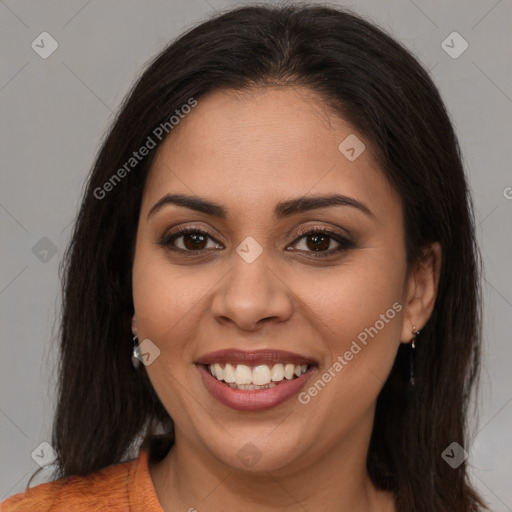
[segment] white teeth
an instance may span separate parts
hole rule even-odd
[[[227,383],[234,383],[236,379],[235,378],[235,370],[232,365],[228,363],[225,367],[224,369],[223,380]]]
[[[259,365],[252,368],[243,364],[234,365],[227,363],[223,368],[220,363],[215,363],[207,366],[210,372],[217,380],[226,382],[230,387],[240,389],[264,389],[275,386],[275,383],[285,379],[290,380],[296,377],[299,377],[307,371],[308,365],[300,365],[276,363],[271,367],[267,365]]]
[[[298,377],[304,373],[305,373],[307,369],[307,365],[300,365],[295,367],[295,371],[294,372],[297,377]]]
[[[270,368],[266,365],[261,365],[253,368],[252,373],[252,383],[256,385],[265,385],[270,383],[271,379],[271,373]]]
[[[283,364],[278,363],[278,364],[273,365],[272,370],[272,381],[279,381],[283,380],[284,376],[284,368]]]
[[[215,363],[214,366],[214,371],[215,375],[218,380],[223,380],[223,370],[220,364],[219,363]]]
[[[295,366],[292,364],[286,364],[284,368],[284,377],[287,379],[292,379],[294,374]]]
[[[242,364],[236,365],[235,374],[235,381],[237,385],[252,384],[252,375],[251,368]]]
[[[270,384],[260,386],[252,384],[246,385],[240,385],[240,386],[233,383],[228,384],[231,388],[245,390],[252,390],[267,389],[272,388],[276,386],[276,384],[272,382],[268,383]]]

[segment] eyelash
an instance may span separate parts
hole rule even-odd
[[[315,234],[322,234],[327,236],[341,245],[335,249],[317,252],[313,251],[306,251],[318,258],[327,257],[356,247],[355,243],[339,234],[324,227],[309,227],[301,230],[297,233],[297,237],[292,244],[292,246],[302,239]],[[207,253],[211,249],[188,250],[177,248],[172,245],[175,240],[187,234],[193,234],[206,235],[215,242],[219,243],[207,229],[201,229],[193,227],[184,226],[177,228],[174,232],[164,235],[156,244],[169,250],[187,253],[191,253],[195,257]]]

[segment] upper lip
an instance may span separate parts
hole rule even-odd
[[[262,349],[249,351],[238,349],[225,349],[208,353],[198,358],[194,363],[199,364],[228,363],[255,365],[273,363],[289,363],[297,365],[311,365],[316,364],[315,360],[309,357],[287,351],[270,349]]]

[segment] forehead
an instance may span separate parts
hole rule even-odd
[[[228,206],[228,210],[237,214],[267,206],[285,198],[314,194],[341,193],[373,205],[374,213],[389,210],[391,200],[396,204],[398,198],[382,171],[378,168],[370,152],[370,143],[339,116],[331,111],[317,94],[305,88],[279,87],[274,86],[243,91],[219,90],[199,99],[196,107],[182,119],[160,147],[147,181],[144,195],[143,208],[147,209],[163,195],[170,192],[213,198]],[[359,141],[367,147],[354,161],[349,160],[339,147],[349,137],[348,141]]]

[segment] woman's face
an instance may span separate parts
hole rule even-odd
[[[134,331],[138,334],[153,387],[175,423],[177,444],[196,450],[201,458],[242,470],[260,471],[297,470],[339,449],[347,454],[368,446],[376,400],[392,366],[399,344],[411,340],[402,203],[371,157],[369,143],[340,118],[327,111],[318,96],[304,88],[270,87],[241,92],[218,91],[203,97],[161,146],[145,187],[139,221],[133,273]],[[217,205],[208,209],[180,206],[161,198],[173,194]],[[220,378],[265,386],[254,390],[237,389],[209,374],[208,363],[215,364]],[[338,203],[315,208],[314,198],[338,195]],[[199,230],[202,234],[175,233],[178,227]]]

